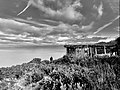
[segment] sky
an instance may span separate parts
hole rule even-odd
[[[0,0],[0,45],[1,47],[12,46],[31,46],[54,45],[75,44],[91,43],[102,42],[102,41],[107,42],[111,40],[113,40],[118,37],[119,25],[119,20],[120,16],[119,11],[119,0]]]

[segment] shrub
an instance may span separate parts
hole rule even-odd
[[[1,69],[0,72],[0,80],[3,80],[3,75]]]
[[[52,64],[53,60],[53,57],[50,57],[50,61]]]
[[[35,83],[39,81],[43,78],[43,76],[38,74],[39,73],[34,73],[31,75],[32,81],[32,83]]]
[[[49,60],[43,60],[42,63],[45,64],[50,64]]]
[[[62,62],[66,63],[70,63],[70,60],[68,56],[66,55],[64,55],[62,61]]]
[[[40,64],[41,63],[41,59],[39,58],[34,58],[33,60],[28,63],[33,63]]]

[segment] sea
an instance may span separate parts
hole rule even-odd
[[[37,47],[29,47],[25,48],[27,47],[22,48],[24,47],[16,48],[0,48],[0,68],[3,67],[9,67],[15,65],[13,66],[18,65],[20,65],[24,63],[26,63],[32,60],[34,59],[32,58],[41,58],[41,60],[49,60],[51,56],[55,59],[61,58],[64,54],[65,56],[65,50],[64,46],[41,46]]]

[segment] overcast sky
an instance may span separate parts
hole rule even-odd
[[[119,0],[29,0],[0,0],[0,45],[2,46],[6,46],[13,45],[11,46],[22,45],[55,45],[74,44],[89,43],[93,43],[101,41],[107,41],[114,40],[117,36],[118,38],[119,22],[119,17],[120,19],[119,10]],[[28,4],[29,2],[30,6],[25,10],[24,9]]]

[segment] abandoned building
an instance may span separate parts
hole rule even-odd
[[[85,57],[90,56],[88,57],[98,56],[102,56],[106,55],[111,56],[111,48],[114,48],[115,47],[114,43],[113,45],[111,44],[95,44],[91,45],[64,45],[64,46],[66,49],[66,54],[74,57],[79,57],[77,58],[81,57]],[[115,52],[113,53],[112,54],[112,55],[116,55],[116,52]]]

